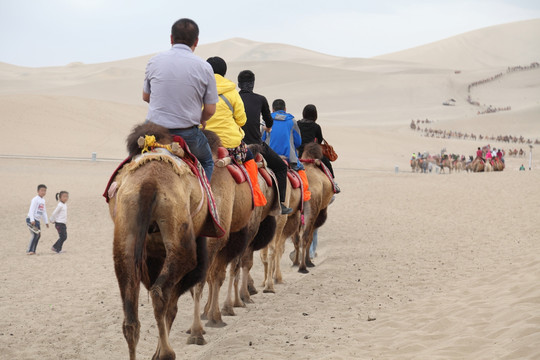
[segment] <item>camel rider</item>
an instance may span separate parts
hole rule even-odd
[[[479,159],[484,162],[483,156],[483,152],[481,148],[479,146],[476,153],[476,159]]]
[[[304,185],[304,201],[310,200],[311,196],[309,189],[309,183],[303,165],[299,160],[296,148],[300,146],[302,142],[301,134],[296,121],[293,115],[286,112],[286,105],[284,100],[280,99],[276,99],[272,104],[273,113],[271,115],[274,121],[271,132],[264,132],[262,139],[279,155],[284,156],[288,161],[292,169],[296,170],[300,176]]]
[[[255,206],[264,206],[267,202],[265,197],[260,188],[258,180],[258,168],[251,152],[243,141],[244,135],[242,127],[246,122],[246,115],[243,102],[239,94],[236,90],[236,85],[232,82],[224,77],[227,70],[226,62],[221,57],[212,57],[206,60],[212,67],[216,82],[219,99],[216,108],[216,112],[207,122],[206,129],[214,132],[219,136],[223,146],[229,150],[229,153],[245,166],[252,184],[254,200]]]
[[[287,177],[287,166],[282,160],[267,144],[262,142],[261,137],[261,116],[265,123],[266,128],[271,129],[273,125],[273,121],[267,100],[264,96],[253,92],[255,80],[255,74],[249,70],[244,70],[239,73],[238,78],[238,85],[241,90],[239,93],[244,103],[247,120],[243,128],[245,132],[244,140],[248,145],[255,144],[261,146],[261,153],[264,157],[269,168],[274,172],[277,182],[279,193],[282,215],[291,214],[293,210],[284,204],[286,195]]]
[[[207,177],[210,182],[214,166],[211,150],[207,139],[199,128],[199,124],[204,128],[208,119],[214,114],[219,99],[216,90],[215,80],[211,67],[205,62],[192,53],[198,45],[199,28],[193,20],[183,18],[173,24],[170,37],[172,48],[151,58],[147,65],[143,89],[143,100],[149,103],[147,121],[166,127],[171,134],[181,136],[189,146],[190,150],[198,159],[205,171]]]

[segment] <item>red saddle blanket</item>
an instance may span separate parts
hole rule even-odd
[[[189,166],[194,175],[196,175],[204,192],[206,193],[209,216],[203,229],[200,235],[202,236],[215,237],[224,237],[225,231],[219,222],[219,216],[213,194],[205,172],[198,160],[190,151],[188,146],[182,137],[174,135],[173,141],[178,143],[184,151],[185,156],[180,160]],[[108,204],[110,198],[114,197],[116,190],[115,178],[120,170],[128,163],[132,161],[132,157],[128,157],[115,169],[108,182],[103,194]]]
[[[272,185],[272,178],[270,174],[266,168],[264,167],[259,167],[258,169],[259,173],[263,178],[269,187],[273,186]],[[264,160],[262,155],[260,153],[255,156],[255,162],[258,163],[263,163]]]

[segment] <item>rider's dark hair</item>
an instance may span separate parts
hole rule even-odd
[[[211,57],[207,59],[207,61],[212,67],[214,74],[218,74],[222,76],[225,76],[227,69],[227,65],[225,61],[221,57],[215,56],[216,57]]]
[[[43,184],[39,184],[37,187],[37,189],[38,191],[43,188],[46,189],[47,189],[47,186]]]
[[[277,99],[273,101],[272,106],[272,107],[274,111],[285,110],[286,106],[285,101],[281,99]]]
[[[316,121],[318,117],[316,106],[312,104],[309,104],[304,107],[302,115],[304,119],[309,120]]]
[[[194,45],[199,35],[199,29],[197,24],[193,20],[186,18],[182,18],[174,23],[171,29],[171,33],[173,40],[173,44],[184,44],[190,47]]]

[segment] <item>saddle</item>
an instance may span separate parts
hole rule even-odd
[[[218,160],[216,163],[216,167],[227,167],[227,169],[237,184],[241,184],[247,181],[247,175],[245,170],[241,168],[241,165],[236,164],[229,155],[229,151],[225,148],[219,147],[217,152]]]
[[[295,171],[289,168],[287,172],[287,175],[293,189],[297,189],[301,187],[302,183],[300,178]]]
[[[257,156],[255,156],[255,161],[257,164],[258,169],[259,167],[259,172],[268,186],[272,187],[272,177],[268,171],[266,167],[266,162],[261,154],[257,154]]]
[[[200,235],[211,237],[220,237],[224,235],[225,231],[219,222],[219,216],[216,205],[210,185],[206,177],[204,169],[197,159],[190,151],[188,146],[182,137],[176,136],[173,137],[173,144],[169,145],[162,145],[154,141],[148,141],[148,139],[153,137],[146,136],[138,141],[139,147],[142,148],[141,154],[134,157],[128,157],[116,168],[108,182],[103,194],[108,204],[110,199],[114,197],[120,185],[116,180],[117,176],[124,167],[126,171],[132,171],[149,161],[157,160],[169,162],[177,175],[181,175],[187,171],[192,173],[198,179],[201,190],[206,194],[207,204],[209,212],[204,228]],[[198,207],[200,209],[204,204],[202,199]]]
[[[295,170],[292,169],[289,162],[288,161],[285,157],[281,156],[282,160],[284,161],[287,166],[287,176],[290,182],[293,189],[297,189],[301,187],[302,185],[302,181],[300,177]]]

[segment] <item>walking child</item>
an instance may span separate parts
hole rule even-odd
[[[43,219],[48,229],[49,226],[44,196],[46,195],[47,189],[46,185],[40,184],[37,188],[37,195],[31,201],[29,211],[26,220],[27,225],[32,235],[27,252],[27,255],[35,255],[37,246],[41,235],[41,220]]]
[[[53,252],[60,253],[62,252],[63,243],[67,240],[67,231],[66,227],[67,219],[67,206],[66,204],[69,198],[69,193],[66,191],[61,191],[56,194],[56,200],[58,201],[58,205],[51,216],[51,222],[55,224],[55,227],[59,235],[58,239],[51,249]]]

